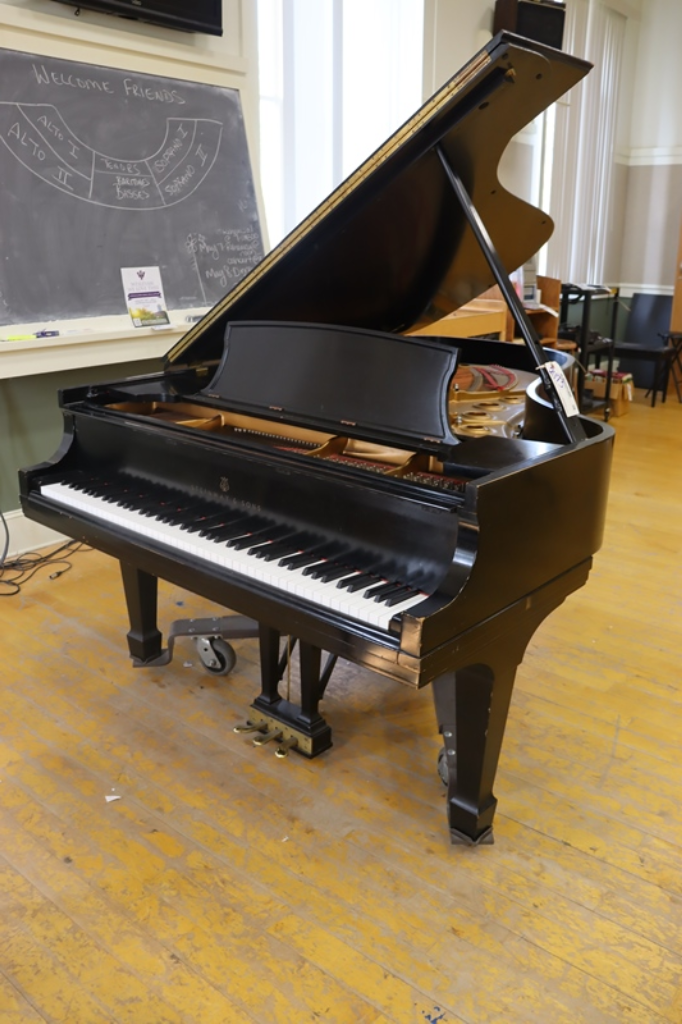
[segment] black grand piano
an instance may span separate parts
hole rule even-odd
[[[321,652],[344,658],[415,688],[432,684],[439,730],[445,739],[439,770],[448,787],[448,820],[453,843],[492,842],[493,785],[516,669],[538,624],[584,582],[602,538],[613,438],[612,428],[579,415],[563,373],[539,344],[506,274],[538,250],[552,232],[549,217],[506,192],[497,179],[498,160],[511,137],[587,73],[585,62],[504,32],[494,39],[169,351],[163,372],[67,390],[60,397],[65,423],[64,441],[53,458],[20,474],[24,514],[120,559],[130,620],[129,649],[137,665],[159,663],[164,653],[156,619],[157,580],[162,577],[259,623],[262,687],[252,706],[252,721],[310,758],[331,747],[331,730],[318,709],[330,671],[321,669]],[[496,282],[504,293],[526,344],[439,338],[437,321]],[[504,403],[500,378],[516,382],[514,416],[497,416],[501,428],[468,429],[459,402],[461,378],[488,381],[498,406]],[[300,704],[279,693],[281,636],[297,638],[300,654]],[[486,398],[475,389],[473,417]]]

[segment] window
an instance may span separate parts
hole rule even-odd
[[[423,0],[258,0],[261,180],[270,245],[274,245],[292,229],[419,107],[422,101]]]
[[[613,215],[613,187],[618,99],[625,40],[626,17],[598,0],[576,0],[568,6],[564,47],[567,51],[591,60],[595,67],[584,80],[545,114],[543,206],[555,219],[555,231],[541,262],[549,276],[582,283],[604,283],[609,230]]]

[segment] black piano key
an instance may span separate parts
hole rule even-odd
[[[368,599],[373,600],[381,600],[384,596],[388,596],[395,591],[402,588],[405,584],[395,581],[386,581],[376,586],[368,589],[364,596]]]
[[[216,509],[209,514],[199,516],[192,522],[180,528],[185,529],[189,532],[199,532],[202,537],[209,531],[218,527],[227,526],[237,519],[243,517],[244,513],[240,511],[225,509]]]
[[[272,528],[269,524],[260,528],[252,529],[246,534],[227,541],[227,546],[236,550],[242,550],[265,543],[270,539]]]
[[[336,583],[337,587],[346,589],[351,593],[366,589],[372,585],[382,582],[378,576],[366,573],[363,573],[346,579],[342,579]]]
[[[136,497],[142,500],[160,501],[170,497],[165,490],[154,488],[150,488],[146,483],[139,481],[128,481],[121,482],[119,486],[112,486],[101,489],[102,496],[106,496],[106,500],[124,500]]]
[[[406,586],[384,598],[382,603],[389,607],[399,604],[406,600],[412,596],[415,596],[419,592],[408,586]]]
[[[402,584],[398,584],[389,590],[384,590],[382,594],[374,595],[370,600],[386,605],[393,597],[398,596],[399,600],[404,600],[412,593],[411,589]]]
[[[300,554],[288,556],[280,560],[279,564],[283,567],[293,570],[301,568],[305,566],[317,563],[323,560],[320,554],[309,551],[305,551]]]
[[[234,525],[234,520],[218,517],[215,521],[208,525],[202,526],[198,531],[199,536],[208,539],[217,541],[220,540],[220,535],[222,531],[227,530]]]
[[[215,522],[220,518],[224,520],[230,516],[229,510],[223,509],[216,505],[207,505],[194,516],[186,522],[180,525],[180,528],[189,532],[196,532]]]
[[[226,542],[228,547],[238,550],[242,550],[256,545],[258,539],[258,535],[248,531],[248,533],[235,538],[232,538]],[[265,542],[266,538],[264,536],[261,543]]]
[[[121,489],[125,484],[119,479],[98,479],[92,476],[84,485],[78,484],[80,490],[91,496],[103,496],[108,493]]]
[[[197,514],[199,514],[202,510],[203,506],[198,506],[192,508],[183,510],[178,512],[173,516],[172,523],[180,529],[185,529],[190,525],[196,521]]]
[[[311,576],[315,571],[320,569],[329,565],[329,558],[317,555],[318,557],[308,562],[303,569],[303,576]]]
[[[155,497],[151,497],[147,494],[139,492],[132,496],[120,498],[115,502],[122,507],[133,509],[143,514],[147,514],[159,508],[159,500]]]
[[[192,519],[201,505],[172,505],[172,504],[154,517],[159,521],[168,523],[174,525],[178,525]]]
[[[360,574],[358,569],[348,565],[339,565],[332,571],[324,573],[320,578],[321,582],[330,583],[345,577]]]
[[[149,491],[141,498],[140,502],[139,511],[146,516],[152,517],[157,513],[163,510],[167,507],[171,500],[169,496],[156,490]]]
[[[331,582],[350,575],[352,573],[357,571],[350,566],[337,563],[327,563],[324,565],[314,569],[309,574],[312,579],[316,579],[323,583]]]
[[[329,542],[322,544],[310,545],[303,553],[286,557],[278,563],[284,567],[291,569],[299,569],[323,561],[327,561],[338,556],[342,546],[334,542]]]
[[[96,492],[96,496],[109,503],[116,503],[121,500],[124,499],[131,494],[131,489],[129,485],[125,485],[119,484],[119,485],[102,491],[100,494]]]
[[[263,559],[265,561],[273,561],[287,555],[302,552],[302,545],[297,540],[293,539],[289,541],[279,541],[273,542],[266,547],[260,547],[256,553],[256,557]]]
[[[244,515],[235,520],[230,520],[221,524],[217,524],[200,531],[200,536],[203,536],[210,540],[222,541],[241,536],[257,527],[261,525],[255,516]]]
[[[276,558],[281,557],[285,554],[300,551],[302,547],[301,540],[302,534],[283,524],[268,531],[267,539],[270,543],[265,546],[259,544],[257,556],[271,562]]]
[[[188,497],[184,498],[180,495],[173,495],[175,496],[164,497],[158,503],[158,510],[157,515],[159,518],[163,516],[171,517],[174,514],[181,515],[184,511],[201,510],[203,503],[199,499]]]

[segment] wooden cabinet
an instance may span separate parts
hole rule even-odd
[[[412,334],[468,337],[499,333],[501,340],[512,341],[519,337],[519,332],[498,286],[494,286],[481,295],[442,319],[425,327],[408,332]],[[539,308],[526,307],[526,311],[542,342],[556,341],[559,322],[561,283],[558,279],[538,275],[537,286],[540,292]]]
[[[537,287],[540,293],[540,301],[537,309],[530,306],[524,306],[526,312],[542,343],[556,341],[559,322],[561,283],[559,279],[538,275],[536,279]],[[510,312],[508,312],[505,331],[503,336],[505,340],[512,341],[520,337],[520,333]]]
[[[527,313],[537,333],[542,341],[549,341],[556,340],[560,319],[559,315],[561,291],[561,283],[558,279],[537,275],[537,287],[540,293],[540,307],[548,307],[538,309],[526,308]]]

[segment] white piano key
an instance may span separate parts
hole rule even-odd
[[[418,593],[392,608],[364,597],[364,590],[351,593],[337,586],[340,578],[326,583],[304,574],[304,568],[292,569],[279,565],[277,561],[267,562],[250,553],[248,548],[238,550],[222,541],[189,533],[178,525],[161,522],[132,509],[125,509],[110,500],[87,494],[75,485],[63,483],[41,485],[42,496],[58,504],[142,537],[147,538],[213,565],[219,566],[239,576],[250,579],[368,624],[387,630],[392,618],[423,600],[427,595]],[[359,570],[349,570],[348,576],[357,575]],[[260,546],[256,537],[253,546]],[[367,589],[377,586],[376,580]]]

